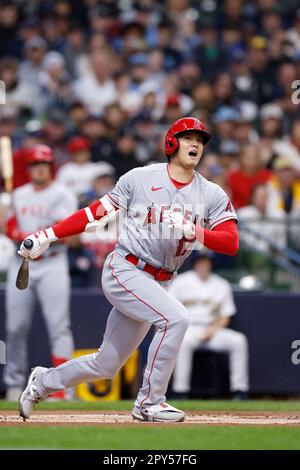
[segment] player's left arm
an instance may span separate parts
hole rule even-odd
[[[239,236],[237,226],[236,219],[230,219],[215,226],[212,230],[206,229],[196,226],[196,240],[200,241],[207,248],[216,252],[233,256],[237,253],[239,246]]]
[[[239,236],[237,226],[238,218],[234,208],[227,195],[223,189],[220,186],[213,184],[208,194],[211,196],[208,199],[208,220],[209,228],[201,228],[200,226],[196,226],[196,239],[202,243],[206,247],[216,252],[233,256],[237,253],[239,246]]]

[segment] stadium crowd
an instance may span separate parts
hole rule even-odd
[[[199,165],[200,174],[221,185],[230,196],[241,218],[258,231],[264,223],[265,233],[283,246],[287,243],[285,232],[278,231],[277,220],[297,220],[300,216],[300,12],[299,1],[251,0],[159,0],[121,0],[117,1],[77,0],[0,0],[0,78],[6,86],[6,104],[1,106],[0,134],[11,137],[14,154],[14,188],[28,183],[27,150],[39,143],[50,145],[55,157],[54,177],[74,192],[81,207],[104,194],[122,174],[137,166],[164,161],[164,138],[167,128],[178,118],[188,114],[200,118],[214,137]],[[97,242],[88,234],[68,240],[70,267],[74,286],[93,285],[94,270],[101,265],[107,253],[112,249],[114,241]],[[5,235],[6,197],[2,192],[0,212],[0,269],[5,269],[4,255],[13,251]],[[248,237],[248,243],[256,244],[255,238]]]

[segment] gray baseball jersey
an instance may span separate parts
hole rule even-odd
[[[230,219],[238,220],[236,213],[226,194],[220,186],[207,180],[196,171],[190,183],[178,189],[171,180],[168,171],[167,162],[134,169],[121,177],[113,190],[106,196],[119,208],[126,212],[126,216],[116,249],[120,252],[133,254],[156,267],[163,267],[171,271],[177,271],[189,255],[194,244],[185,242],[164,224],[162,224],[164,211],[170,209],[176,211],[180,211],[185,218],[205,227],[212,229],[220,223]]]

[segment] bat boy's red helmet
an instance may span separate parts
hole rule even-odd
[[[40,144],[35,146],[28,150],[27,155],[27,164],[44,163],[52,163],[54,162],[54,158],[53,153],[50,147],[46,145]]]

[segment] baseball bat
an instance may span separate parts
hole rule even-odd
[[[11,139],[7,136],[2,136],[0,139],[0,148],[1,162],[2,174],[4,181],[5,187],[5,191],[10,194],[13,189],[13,159],[12,152]]]
[[[19,290],[23,290],[27,288],[28,284],[29,276],[29,259],[28,257],[24,257],[22,263],[22,264],[18,272],[16,280],[16,286]],[[31,250],[33,246],[33,241],[29,239],[25,239],[24,243],[24,247],[28,250]]]

